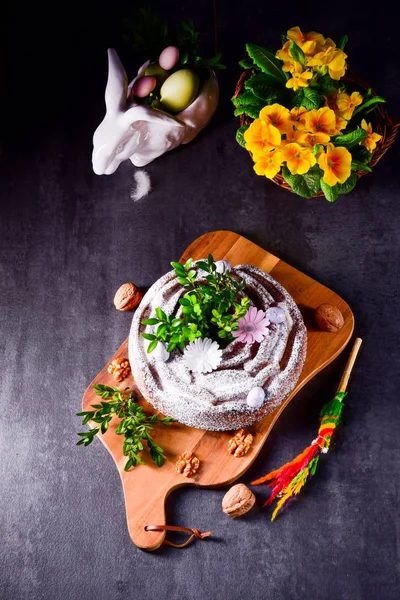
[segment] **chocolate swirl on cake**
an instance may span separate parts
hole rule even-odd
[[[177,280],[175,272],[171,271],[156,281],[143,298],[133,318],[129,339],[129,357],[133,375],[142,394],[154,408],[186,425],[207,430],[229,430],[251,425],[279,406],[290,395],[298,380],[305,360],[307,339],[305,326],[298,307],[285,289],[269,275],[256,267],[248,265],[239,265],[232,268],[231,275],[245,280],[246,286],[243,293],[250,298],[251,304],[264,311],[273,306],[279,306],[284,310],[286,319],[281,323],[270,323],[268,334],[261,343],[245,344],[236,340],[232,342],[223,350],[222,361],[218,369],[210,373],[197,373],[189,371],[179,350],[174,350],[166,363],[147,353],[148,342],[140,334],[153,331],[153,327],[140,324],[145,319],[154,317],[156,307],[161,307],[166,314],[180,316],[181,310],[179,300],[186,292]],[[249,393],[255,387],[262,387],[266,395],[262,406],[256,409],[249,407],[246,400]]]

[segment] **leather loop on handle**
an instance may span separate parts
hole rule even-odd
[[[203,539],[212,535],[212,531],[202,532],[196,528],[187,528],[179,526],[159,525],[149,525],[144,527],[145,531],[169,531],[186,532],[191,534],[189,538],[184,543],[180,544],[176,544],[164,538],[163,544],[168,545],[175,548],[183,548],[190,544],[193,539]]]

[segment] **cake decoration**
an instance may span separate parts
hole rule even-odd
[[[217,343],[208,338],[202,339],[198,338],[191,342],[187,345],[184,351],[184,360],[188,369],[191,371],[196,371],[202,373],[208,373],[216,369],[222,361],[222,352]]]
[[[307,342],[306,329],[299,309],[287,291],[267,273],[251,265],[224,266],[219,273],[217,261],[210,254],[207,259],[196,261],[189,260],[184,264],[172,262],[173,269],[153,284],[145,295],[133,318],[129,339],[129,353],[133,376],[141,393],[154,408],[186,425],[208,430],[230,430],[248,426],[258,421],[282,403],[294,389],[304,364]],[[161,361],[153,354],[161,342],[170,354],[166,363]]]

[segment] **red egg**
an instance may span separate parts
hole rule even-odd
[[[168,71],[172,69],[178,63],[179,57],[179,49],[174,46],[169,46],[164,49],[161,53],[159,57],[159,65],[164,69]]]
[[[133,94],[139,98],[143,98],[149,95],[153,91],[155,87],[157,82],[155,77],[151,76],[145,76],[138,79],[134,84],[132,88]]]

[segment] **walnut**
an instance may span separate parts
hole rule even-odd
[[[180,473],[186,477],[190,477],[194,475],[197,471],[200,465],[199,459],[190,451],[185,451],[178,459],[176,466],[177,472]]]
[[[322,330],[329,332],[336,332],[342,328],[344,324],[344,319],[342,314],[340,310],[336,307],[330,304],[326,303],[320,305],[315,311],[315,319],[319,328]]]
[[[119,357],[111,362],[108,367],[108,372],[114,375],[114,379],[119,382],[123,381],[127,377],[128,377],[131,372],[130,364],[128,359],[121,357]]]
[[[222,508],[224,513],[234,518],[238,517],[246,513],[254,506],[256,500],[252,491],[243,484],[236,484],[228,490],[222,501]]]
[[[132,283],[125,283],[118,289],[114,297],[114,304],[117,310],[126,311],[136,308],[139,304],[143,296],[142,292]]]
[[[245,429],[241,428],[235,434],[228,442],[228,451],[236,457],[241,457],[245,455],[249,450],[252,444],[253,440],[253,436],[248,432]]]

